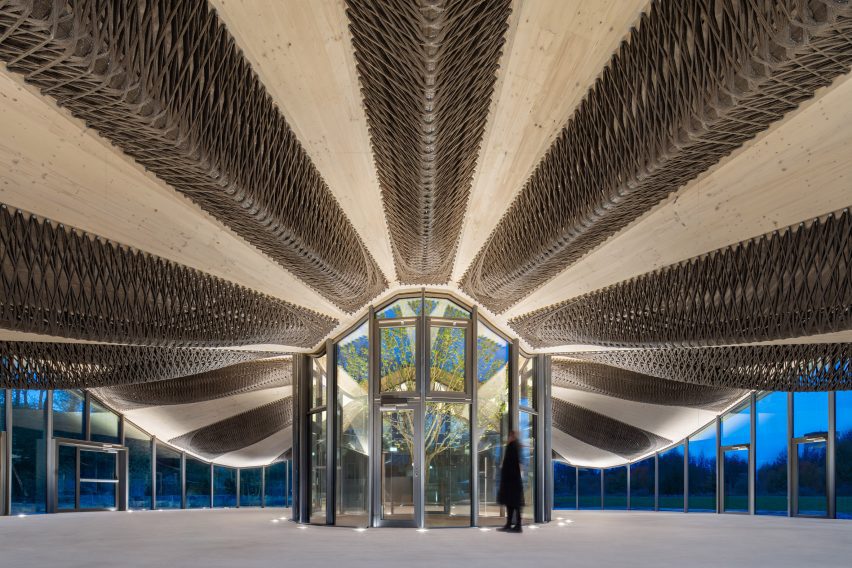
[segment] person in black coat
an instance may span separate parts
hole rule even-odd
[[[519,445],[515,431],[510,431],[503,458],[498,496],[498,502],[506,507],[506,525],[499,530],[510,532],[522,532],[521,524],[522,510],[524,503],[524,494],[521,474]]]

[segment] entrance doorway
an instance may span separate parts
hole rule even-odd
[[[122,490],[126,485],[124,472],[126,468],[126,448],[105,447],[61,441],[56,444],[55,504],[57,512],[106,511],[123,510],[126,506],[126,500],[122,495]]]
[[[379,521],[379,526],[417,526],[420,507],[420,477],[418,463],[419,433],[420,412],[416,405],[381,406],[379,423],[381,444]]]
[[[821,517],[828,517],[827,476],[827,438],[822,436],[797,439],[793,441],[794,449],[792,454],[794,471],[792,510],[795,516]]]

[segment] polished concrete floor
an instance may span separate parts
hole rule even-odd
[[[517,535],[474,529],[437,529],[422,533],[409,529],[373,529],[363,532],[343,528],[301,527],[286,521],[272,522],[289,513],[282,509],[242,509],[206,511],[162,511],[126,513],[86,513],[0,518],[0,567],[18,567],[213,567],[297,566],[306,567],[505,567],[689,567],[852,567],[852,521],[836,521],[701,514],[618,512],[556,512],[563,519]]]

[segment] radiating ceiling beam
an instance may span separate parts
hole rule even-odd
[[[12,330],[78,339],[150,345],[193,346],[224,346],[275,343],[297,347],[313,347],[335,327],[337,320],[207,274],[48,220],[0,205],[0,327]]]
[[[450,277],[493,91],[510,10],[510,0],[394,0],[387,2],[347,0],[351,31],[386,218],[390,232],[398,280],[405,284],[445,284]]]
[[[656,0],[611,61],[516,198],[463,277],[462,288],[491,310],[502,312],[590,252],[703,171],[792,110],[838,76],[849,72],[852,61],[852,4],[838,0],[758,0],[728,4],[710,0]]]
[[[552,398],[552,421],[553,427],[589,445],[620,456],[626,459],[631,459],[663,447],[672,441],[650,432],[557,398]]]
[[[386,279],[284,119],[217,16],[204,0],[177,2],[158,0],[117,2],[88,0],[67,4],[43,0],[12,0],[0,4],[0,56],[9,70],[19,74],[155,174],[341,308],[353,312],[387,287]]]
[[[551,363],[551,381],[554,386],[585,391],[630,401],[667,406],[680,406],[721,411],[748,391],[739,389],[708,386],[661,378],[596,362],[554,357]]]
[[[221,455],[248,447],[292,425],[292,397],[286,397],[240,414],[198,429],[173,439],[169,442],[194,453],[206,459],[212,459]]]
[[[816,344],[664,348],[658,349],[625,349],[571,353],[568,357],[573,360],[598,363],[660,378],[713,387],[758,390],[785,391],[824,391],[852,389],[852,344],[846,343]]]
[[[99,344],[24,342],[12,342],[0,341],[0,388],[43,389],[64,389],[110,387],[166,380],[205,372],[243,362],[269,357],[270,353],[220,349],[152,347]]]
[[[852,329],[852,213],[848,210],[732,245],[512,319],[511,326],[534,347],[586,344],[618,347],[704,345],[758,342],[837,332]]]
[[[249,361],[193,375],[162,381],[97,389],[97,395],[115,408],[123,411],[153,406],[169,406],[203,402],[236,396],[241,394],[292,385],[292,360],[288,358],[272,358],[272,359]]]

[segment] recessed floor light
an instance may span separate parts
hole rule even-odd
[[[566,523],[562,522],[560,522],[559,521],[558,526],[566,526]]]
[[[279,519],[274,519],[270,521],[273,523],[278,523],[280,522]]]
[[[418,532],[428,532],[428,529],[424,528],[419,528],[415,530]]]
[[[479,530],[483,532],[488,532],[492,530],[489,528],[480,528]]]
[[[303,525],[298,525],[297,528],[300,529],[306,529],[307,527]]]
[[[363,527],[359,527],[354,529],[355,532],[365,532],[367,529]]]
[[[538,529],[539,527],[535,525],[531,525],[527,528],[532,529]]]

